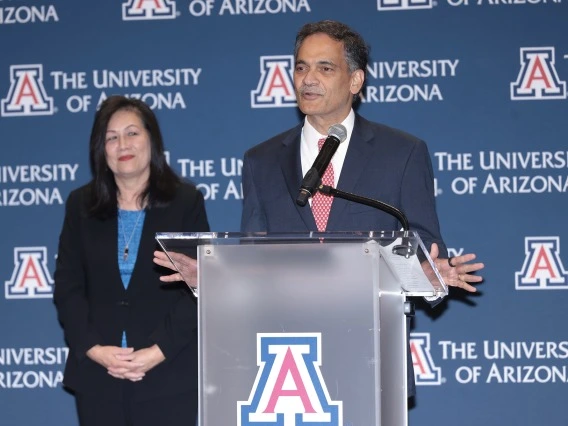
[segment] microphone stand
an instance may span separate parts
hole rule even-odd
[[[394,254],[408,258],[416,253],[409,242],[409,224],[405,214],[400,210],[395,207],[381,201],[342,191],[327,185],[319,185],[318,190],[327,195],[335,196],[346,200],[376,208],[389,214],[397,218],[403,228],[403,236],[401,240],[401,244],[393,247],[392,252]],[[415,314],[415,307],[414,302],[406,300],[404,303],[404,315],[412,318]]]
[[[403,235],[401,244],[393,247],[392,252],[395,254],[408,258],[416,253],[408,241],[409,235],[409,226],[408,221],[404,213],[400,210],[386,203],[377,200],[342,191],[327,185],[321,185],[316,189],[324,194],[329,195],[357,203],[373,207],[385,212],[398,219],[403,228]]]

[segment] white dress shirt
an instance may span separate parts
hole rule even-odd
[[[322,138],[326,139],[328,135],[322,135],[310,124],[306,116],[301,136],[301,156],[302,176],[304,176],[312,166],[319,152],[318,140]],[[338,182],[349,144],[354,125],[355,114],[352,108],[349,114],[341,124],[347,129],[347,137],[345,141],[340,144],[331,161],[334,172],[334,187],[337,187]]]

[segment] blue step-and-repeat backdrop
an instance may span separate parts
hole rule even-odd
[[[52,300],[57,244],[68,192],[89,180],[88,139],[96,107],[111,93],[143,98],[156,112],[163,128],[170,163],[179,174],[197,183],[205,196],[212,230],[238,231],[242,198],[240,178],[244,150],[296,124],[299,119],[291,81],[294,34],[304,23],[324,19],[338,19],[356,28],[373,47],[367,86],[358,112],[369,119],[403,129],[427,141],[435,170],[437,203],[443,234],[452,254],[475,252],[486,265],[485,280],[475,296],[456,291],[436,309],[420,307],[414,322],[412,346],[419,393],[410,412],[410,424],[427,426],[568,425],[568,338],[566,311],[568,304],[568,96],[568,0],[96,0],[0,0],[0,276],[4,291],[0,299],[0,426],[69,426],[77,424],[73,397],[62,388],[62,373],[67,351]]]

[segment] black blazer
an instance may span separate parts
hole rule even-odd
[[[56,265],[54,299],[70,350],[64,374],[64,385],[79,393],[103,395],[108,398],[121,399],[123,383],[131,383],[134,399],[143,399],[170,395],[197,389],[197,303],[184,283],[166,284],[159,282],[159,276],[172,272],[153,264],[153,251],[158,248],[154,238],[156,232],[205,232],[209,230],[202,194],[192,185],[182,183],[174,199],[167,207],[155,207],[147,210],[135,266],[127,291],[123,286],[118,267],[118,226],[116,217],[105,220],[100,220],[86,214],[85,208],[89,189],[86,185],[72,192],[67,200],[65,218],[59,242],[58,256]],[[143,380],[135,383],[114,378],[107,373],[106,369],[88,358],[85,353],[96,344],[120,346],[123,329],[127,332],[128,345],[140,349],[157,344],[167,359],[148,372]]]

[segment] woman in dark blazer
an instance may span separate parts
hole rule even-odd
[[[197,307],[195,298],[184,283],[164,284],[159,278],[167,271],[151,262],[156,246],[154,234],[161,231],[204,232],[209,230],[202,194],[191,184],[181,182],[166,162],[160,129],[154,113],[141,101],[114,95],[103,102],[95,117],[90,140],[90,160],[92,179],[88,184],[72,192],[67,200],[65,219],[60,237],[55,279],[54,299],[70,350],[64,374],[64,385],[73,391],[76,397],[79,418],[81,426],[100,425],[193,425],[197,411]]]

